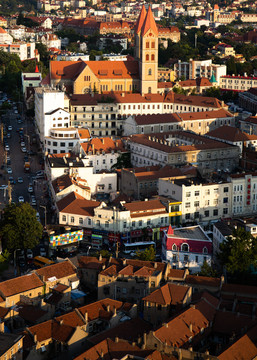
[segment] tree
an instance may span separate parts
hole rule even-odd
[[[220,245],[220,253],[217,255],[222,265],[225,266],[227,271],[233,275],[238,274],[244,274],[249,272],[251,266],[256,266],[257,260],[257,239],[253,237],[250,233],[241,228],[234,231],[232,235],[225,240]]]
[[[0,224],[0,233],[3,239],[5,247],[9,250],[34,248],[37,245],[39,240],[42,236],[43,228],[40,222],[37,221],[36,215],[36,211],[27,203],[21,204],[11,204],[5,207],[2,218]]]
[[[150,247],[141,252],[139,251],[140,250],[136,251],[136,258],[140,260],[147,261],[155,261],[156,252],[153,246],[150,246]]]
[[[201,267],[201,271],[197,274],[201,276],[212,277],[217,277],[218,275],[216,271],[212,269],[212,267],[205,261]]]
[[[111,170],[126,168],[130,168],[133,167],[131,163],[130,157],[130,153],[123,153],[117,158],[117,162],[111,168]]]

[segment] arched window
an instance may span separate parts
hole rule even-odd
[[[189,250],[189,245],[185,243],[183,245],[182,243],[181,250],[181,251],[188,252]]]
[[[149,61],[149,54],[146,54],[146,61]]]
[[[172,250],[175,251],[177,251],[177,247],[176,244],[173,244],[172,246]]]
[[[155,44],[154,40],[151,44],[151,47],[154,48],[155,48]]]
[[[150,95],[151,91],[151,87],[148,88],[148,92]]]
[[[154,61],[155,59],[155,55],[153,53],[151,56],[151,60]]]
[[[206,254],[208,253],[208,251],[207,247],[204,247],[203,249],[203,253]]]
[[[152,69],[150,69],[152,68],[148,69],[148,75],[152,75]]]
[[[149,42],[146,42],[146,48],[149,48]]]

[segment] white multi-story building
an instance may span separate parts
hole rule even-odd
[[[227,75],[227,69],[226,65],[213,64],[211,59],[209,60],[194,60],[190,59],[189,62],[182,62],[179,60],[177,64],[174,65],[174,73],[175,79],[180,79],[183,77],[185,80],[190,79],[195,79],[201,77],[205,77],[209,79],[214,75],[216,80],[219,85],[220,81],[220,77]]]
[[[243,92],[249,90],[250,88],[254,88],[257,87],[257,77],[249,76],[231,76],[227,75],[225,76],[221,76],[220,81],[220,88],[227,91]]]
[[[38,41],[45,45],[49,51],[50,47],[51,48],[61,49],[61,38],[60,40],[56,34],[54,34],[47,33],[40,36],[38,37]]]
[[[16,42],[16,43],[9,44],[3,43],[0,44],[0,50],[12,54],[16,54],[20,59],[22,61],[35,58],[39,59],[38,58],[37,53],[36,55],[35,43]]]
[[[208,182],[204,183],[198,179],[185,179],[181,180],[159,179],[158,190],[159,195],[169,196],[182,203],[181,207],[182,215],[182,223],[197,221],[204,225],[208,225],[209,222],[217,220],[220,218],[228,218],[232,216],[232,186],[231,182],[218,183]]]
[[[21,25],[17,26],[15,26],[8,28],[8,32],[14,39],[19,40],[23,40],[25,37],[25,26]]]
[[[257,173],[243,173],[241,174],[234,174],[230,176],[230,179],[233,192],[232,201],[232,211],[233,215],[237,216],[242,215],[250,215],[257,212]]]
[[[204,262],[211,266],[212,256],[212,241],[207,235],[201,227],[200,225],[190,227],[174,229],[170,226],[166,235],[163,239],[162,246],[162,258],[167,261],[171,264],[173,269],[189,269],[193,273],[199,272]]]

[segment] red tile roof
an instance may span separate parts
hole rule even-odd
[[[149,3],[148,9],[143,25],[141,29],[141,36],[144,36],[150,29],[157,37],[158,35],[158,30],[153,14],[151,9],[151,5]]]
[[[208,277],[204,276],[192,275],[187,275],[185,282],[189,285],[198,285],[210,287],[219,287],[221,284],[221,279],[219,278]]]
[[[34,289],[43,287],[43,283],[36,274],[32,273],[33,274],[30,274],[11,279],[0,283],[0,291],[1,293],[5,298],[11,296],[18,294],[22,294],[24,292]]]
[[[247,133],[243,132],[239,129],[231,126],[224,125],[220,127],[207,133],[206,136],[207,136],[233,142],[241,142],[253,140],[257,140],[257,136],[255,135],[248,135]]]
[[[47,266],[37,270],[36,271],[40,278],[45,279],[45,281],[52,281],[49,279],[53,278],[60,279],[76,275],[76,273],[71,263],[67,260],[59,263]]]
[[[106,299],[100,300],[88,305],[83,306],[78,309],[84,318],[86,312],[88,315],[88,321],[91,321],[100,318],[109,318],[113,315],[114,311],[114,307],[117,311],[118,310],[122,309],[125,303],[111,299],[107,298]],[[110,308],[109,312],[108,310],[108,305]],[[130,304],[131,308],[132,304]]]
[[[60,213],[61,212],[80,215],[89,216],[93,216],[94,214],[94,209],[100,205],[100,202],[96,201],[87,200],[85,199],[81,196],[76,193],[72,192],[57,202],[57,206]]]
[[[190,289],[190,287],[184,286],[168,283],[150,294],[142,299],[142,300],[153,303],[164,305],[175,305],[182,304],[184,300]]]
[[[123,152],[127,152],[124,147],[123,142],[120,140],[114,140],[109,137],[104,137],[106,138],[94,138],[87,142],[80,145],[86,154],[90,151],[94,152],[95,150],[95,154],[98,151],[102,152],[103,151],[106,153],[110,153],[113,151],[117,152],[118,151]]]

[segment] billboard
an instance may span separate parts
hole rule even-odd
[[[53,247],[71,244],[83,240],[83,230],[77,230],[79,231],[69,232],[67,233],[54,236],[50,236],[50,240],[49,240],[51,248],[52,247]]]

